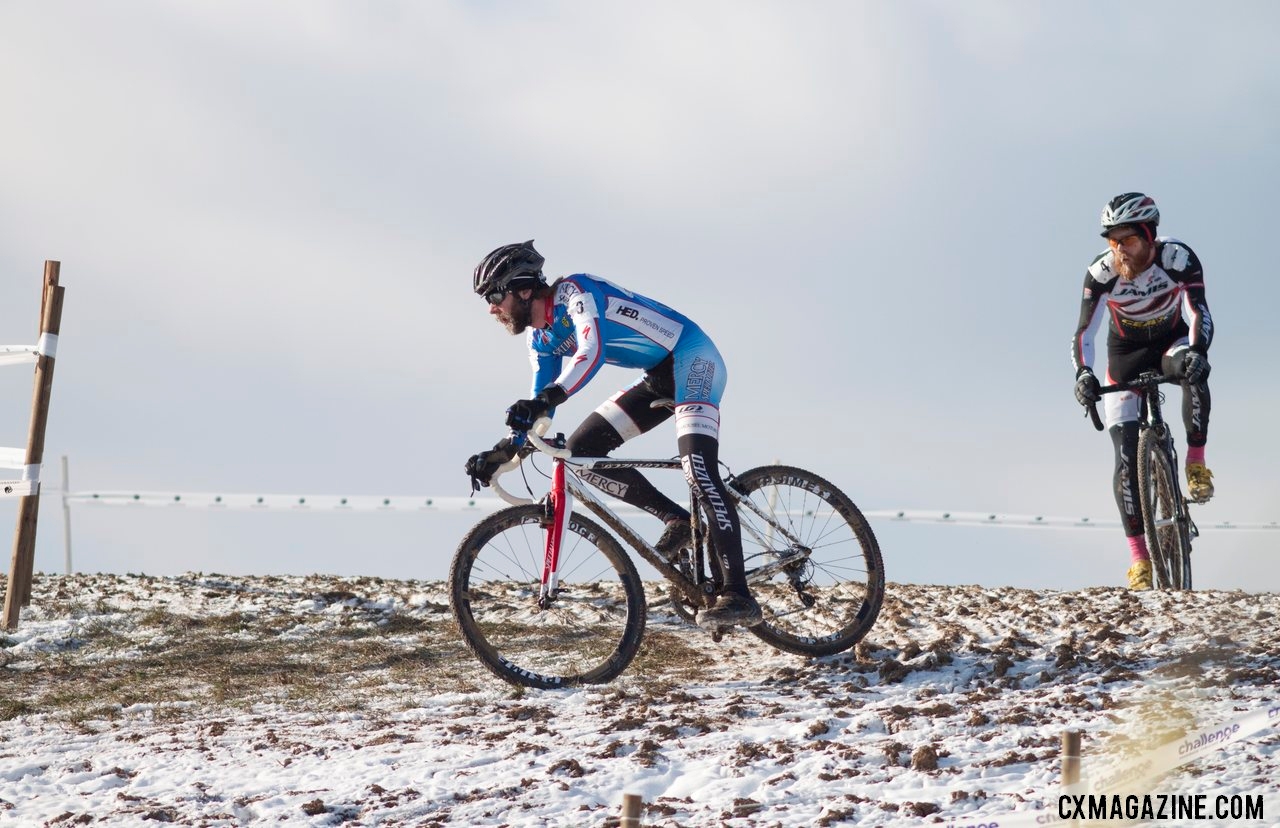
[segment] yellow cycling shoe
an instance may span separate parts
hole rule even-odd
[[[1149,560],[1140,560],[1134,562],[1127,571],[1128,585],[1129,589],[1134,590],[1149,590],[1153,588],[1152,577],[1152,568]]]
[[[1186,473],[1188,484],[1188,499],[1198,503],[1206,502],[1214,495],[1214,487],[1211,481],[1213,474],[1204,464],[1193,463],[1186,466]]]

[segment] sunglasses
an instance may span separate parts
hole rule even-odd
[[[1120,237],[1108,236],[1107,241],[1112,248],[1126,247],[1130,247],[1140,242],[1145,241],[1145,236],[1140,233],[1134,233]]]
[[[483,295],[490,305],[496,305],[501,304],[509,292],[509,289],[497,289],[489,292]]]

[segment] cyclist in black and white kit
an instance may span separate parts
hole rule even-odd
[[[1094,337],[1104,317],[1108,320],[1106,384],[1122,383],[1151,368],[1182,379],[1184,423],[1187,437],[1186,469],[1189,499],[1203,503],[1213,496],[1212,474],[1204,463],[1210,407],[1208,350],[1215,332],[1206,300],[1202,265],[1190,247],[1174,238],[1155,236],[1160,213],[1152,197],[1131,191],[1115,197],[1104,208],[1100,224],[1110,247],[1095,259],[1086,272],[1080,316],[1070,351],[1076,375],[1075,396],[1084,407],[1098,401],[1100,384],[1093,371]],[[1115,447],[1114,490],[1130,552],[1129,588],[1151,589],[1151,567],[1143,530],[1136,471],[1139,403],[1136,393],[1108,394],[1105,405],[1106,419]]]

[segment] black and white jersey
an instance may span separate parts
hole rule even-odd
[[[1077,372],[1083,367],[1092,367],[1094,358],[1094,339],[1104,316],[1109,319],[1108,347],[1139,346],[1169,341],[1186,336],[1192,349],[1206,354],[1213,336],[1213,324],[1206,300],[1202,269],[1199,259],[1188,246],[1173,238],[1159,236],[1156,240],[1156,254],[1152,265],[1132,280],[1120,279],[1114,267],[1114,253],[1109,249],[1096,258],[1086,272],[1079,322],[1072,344],[1073,367]]]

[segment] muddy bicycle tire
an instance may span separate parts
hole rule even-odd
[[[460,542],[450,569],[450,601],[456,623],[468,649],[495,675],[512,684],[537,688],[549,688],[609,682],[624,670],[636,655],[644,632],[646,613],[645,597],[638,573],[615,539],[592,520],[574,512],[570,517],[560,555],[560,580],[555,599],[543,606],[539,598],[545,544],[544,507],[534,504],[504,509],[480,521]]]
[[[1164,437],[1155,427],[1142,430],[1138,447],[1138,478],[1142,517],[1152,568],[1153,586],[1158,589],[1186,590],[1192,588],[1190,553],[1191,549],[1189,521],[1183,513],[1185,509],[1177,484],[1176,470],[1162,444]]]
[[[764,621],[749,631],[776,648],[801,655],[820,656],[846,651],[865,637],[875,623],[884,598],[885,579],[880,548],[871,527],[853,501],[829,481],[813,473],[791,466],[757,467],[734,477],[730,485],[767,517],[762,517],[743,503],[737,504],[749,587],[763,611]],[[777,528],[782,527],[800,543],[796,548]]]

